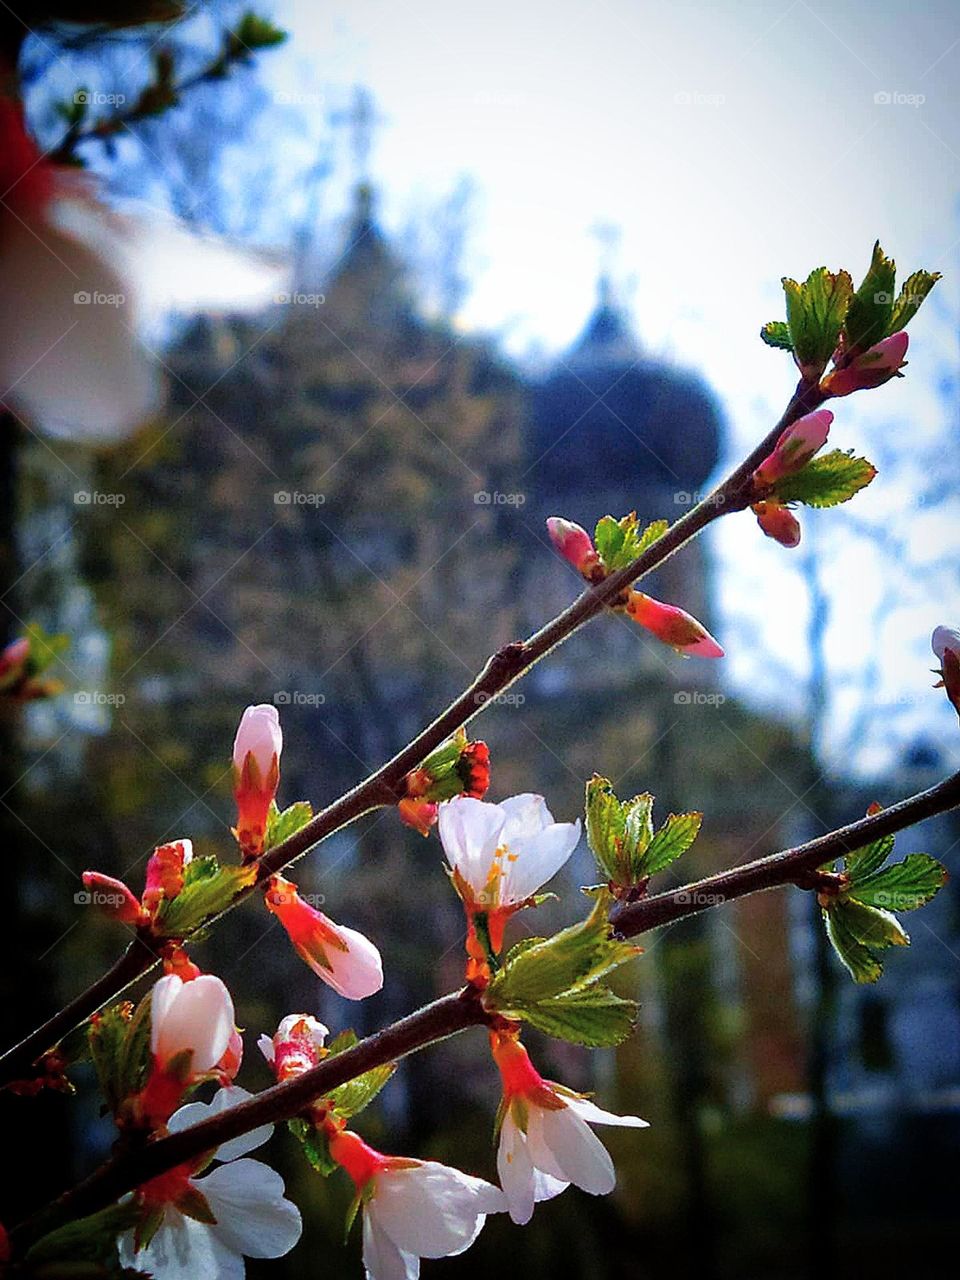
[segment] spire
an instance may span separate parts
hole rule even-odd
[[[370,182],[370,155],[373,147],[374,131],[379,124],[384,123],[384,117],[377,113],[371,92],[359,84],[354,90],[351,106],[346,110],[332,113],[331,122],[334,127],[343,126],[349,130],[355,182],[358,192]]]
[[[603,271],[598,278],[596,305],[584,329],[564,362],[570,367],[591,368],[633,364],[640,358],[640,348],[632,330],[629,318],[617,301],[609,275]]]

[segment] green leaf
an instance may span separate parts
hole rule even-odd
[[[771,321],[764,325],[760,332],[761,339],[769,346],[778,349],[793,351],[793,345],[788,324],[784,321]]]
[[[359,1039],[353,1030],[348,1029],[341,1032],[333,1039],[327,1047],[327,1057],[335,1056],[355,1046],[359,1041]]]
[[[891,912],[859,901],[847,891],[830,903],[823,911],[828,937],[842,962],[858,983],[878,981],[883,967],[876,953],[892,946],[907,946],[910,940],[897,919]]]
[[[840,450],[836,450],[813,459],[800,471],[779,481],[776,486],[776,496],[780,502],[799,502],[815,508],[827,508],[846,502],[862,489],[871,483],[878,472],[867,459]]]
[[[594,542],[597,551],[604,564],[609,568],[612,561],[618,556],[624,541],[625,531],[614,517],[608,515],[601,518],[595,527]]]
[[[851,879],[852,883],[856,883],[862,878],[869,876],[884,864],[895,846],[895,836],[889,835],[876,840],[869,845],[845,855],[844,866]]]
[[[58,1263],[77,1264],[77,1269],[50,1271],[50,1275],[75,1276],[101,1275],[113,1271],[120,1274],[116,1243],[119,1235],[135,1227],[142,1216],[143,1209],[134,1200],[112,1205],[96,1213],[69,1223],[52,1231],[33,1244],[24,1257],[32,1268]],[[80,1269],[80,1263],[100,1264],[106,1271]]]
[[[891,332],[890,327],[894,306],[896,270],[895,263],[884,254],[878,240],[874,247],[871,263],[863,281],[851,299],[844,324],[845,340],[845,349],[863,351],[880,341]]]
[[[348,1120],[369,1105],[388,1082],[396,1069],[396,1063],[389,1063],[374,1068],[358,1077],[332,1090],[327,1097],[339,1115]]]
[[[934,286],[941,277],[941,273],[933,273],[923,270],[916,271],[904,282],[899,295],[894,303],[887,330],[888,335],[904,329],[916,313]]]
[[[926,854],[911,854],[901,861],[854,882],[848,894],[862,904],[891,911],[908,911],[917,909],[932,899],[947,880],[947,869],[938,861]]]
[[[856,983],[872,983],[877,981],[882,973],[883,966],[867,947],[858,941],[850,929],[844,916],[838,906],[834,905],[823,911],[823,915],[828,937],[837,955]]]
[[[654,834],[652,814],[654,799],[652,793],[641,793],[624,803],[625,825],[623,847],[632,879],[636,880],[648,874],[646,863],[646,855]]]
[[[595,774],[587,783],[585,804],[586,830],[588,844],[601,868],[610,880],[619,881],[628,870],[628,866],[623,865],[621,857],[626,825],[625,807],[616,795],[609,780]]]
[[[663,870],[688,850],[697,838],[701,827],[703,815],[697,811],[678,815],[670,814],[649,845],[643,859],[643,866],[646,873],[652,875]]]
[[[909,946],[909,938],[894,915],[886,910],[866,905],[844,894],[833,909],[841,911],[847,928],[857,941],[873,949],[881,950],[891,946]]]
[[[288,1121],[288,1128],[300,1141],[307,1159],[315,1171],[326,1177],[334,1173],[339,1167],[330,1155],[328,1142],[324,1132],[305,1120],[297,1118]]]
[[[268,850],[295,834],[307,824],[313,817],[312,805],[307,801],[297,801],[281,812],[274,801],[270,806],[264,840],[264,850]]]
[[[634,511],[618,520],[609,515],[602,518],[596,525],[594,539],[595,546],[606,570],[612,572],[631,564],[664,534],[669,526],[666,520],[655,520],[642,529]]]
[[[783,284],[786,300],[787,322],[790,340],[797,364],[807,376],[819,377],[836,348],[852,294],[852,279],[846,271],[831,273],[823,266],[811,272],[803,284],[784,277]]]
[[[621,998],[599,982],[577,992],[520,1006],[515,1011],[520,1018],[544,1033],[563,1040],[590,1047],[613,1047],[622,1043],[630,1036],[636,1021],[638,1007],[634,1001]]]
[[[251,11],[247,11],[231,34],[234,40],[250,51],[276,46],[286,41],[289,33]]]
[[[126,1096],[124,1089],[125,1076],[122,1066],[127,1035],[133,1019],[133,1005],[129,1002],[122,1002],[104,1010],[92,1019],[88,1028],[87,1037],[90,1053],[97,1075],[102,1095],[109,1109],[115,1113]]]
[[[39,623],[31,622],[24,629],[24,633],[30,642],[29,656],[26,665],[27,673],[32,676],[40,675],[70,647],[70,636],[65,633],[47,633]]]
[[[574,992],[594,982],[639,953],[639,948],[613,939],[608,916],[611,896],[607,893],[598,899],[588,918],[524,949],[500,969],[487,990],[484,1002],[489,1009],[505,1012],[521,1005],[528,1007],[544,1000]]]
[[[257,862],[221,865],[213,855],[192,860],[185,868],[183,888],[174,898],[163,900],[154,926],[161,936],[180,938],[187,935],[209,918],[224,910],[242,889],[254,883],[257,875]]]
[[[126,1033],[119,1050],[117,1062],[117,1078],[122,1097],[128,1097],[140,1092],[146,1082],[151,1062],[150,1038],[151,1034],[151,998],[149,992],[140,1001],[126,1027]]]

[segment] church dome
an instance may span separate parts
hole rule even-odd
[[[622,490],[624,512],[655,495],[700,491],[718,461],[722,424],[717,402],[703,382],[695,375],[643,355],[624,312],[613,303],[607,282],[602,280],[598,304],[578,341],[533,392],[528,466],[530,479],[552,499],[570,496],[564,513],[576,519],[575,500],[582,497],[585,514],[595,511],[597,502]]]

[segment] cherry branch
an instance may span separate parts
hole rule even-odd
[[[424,730],[383,766],[320,812],[300,830],[265,853],[259,860],[257,881],[239,892],[225,910],[230,910],[279,871],[286,869],[314,846],[375,808],[395,803],[402,797],[404,780],[435,748],[474,718],[538,662],[594,617],[634,582],[655,570],[722,515],[746,509],[752,498],[752,474],[770,452],[786,427],[818,407],[827,398],[817,383],[800,381],[780,420],[740,464],[711,493],[682,516],[636,560],[584,591],[578,598],[525,641],[509,643],[490,657],[474,681]],[[153,935],[143,931],[109,972],[0,1057],[0,1086],[27,1074],[40,1057],[55,1046],[61,1038],[159,963]]]
[[[318,1098],[375,1067],[390,1063],[472,1027],[488,1025],[494,1017],[484,1009],[480,991],[469,986],[434,1002],[286,1082],[267,1089],[254,1098],[190,1128],[117,1155],[11,1234],[16,1243],[28,1242],[62,1222],[96,1212],[148,1180],[260,1126],[294,1118]],[[931,788],[876,813],[797,846],[616,909],[610,920],[619,937],[632,937],[741,897],[804,880],[806,874],[852,851],[929,818],[960,807],[960,776],[958,772]]]

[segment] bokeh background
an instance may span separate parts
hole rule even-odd
[[[167,389],[166,409],[123,445],[95,448],[20,428],[5,460],[3,627],[13,636],[28,618],[73,638],[60,670],[66,694],[5,715],[0,808],[7,885],[2,972],[7,1038],[32,1026],[111,963],[127,938],[76,897],[88,866],[139,883],[153,845],[176,836],[230,857],[230,742],[246,703],[276,702],[286,732],[281,798],[329,802],[398,748],[463,686],[493,648],[536,627],[576,594],[577,577],[551,553],[543,520],[557,513],[589,525],[606,512],[675,518],[776,418],[793,385],[789,358],[760,344],[759,325],[781,313],[780,279],[824,263],[862,273],[877,235],[906,273],[921,265],[946,277],[914,325],[907,378],[839,404],[832,438],[873,458],[881,475],[848,509],[804,513],[804,543],[793,553],[763,539],[749,514],[729,520],[667,564],[650,589],[702,617],[730,655],[717,666],[678,659],[617,616],[595,621],[477,722],[494,758],[492,797],[540,790],[559,819],[574,819],[591,772],[611,776],[621,794],[654,791],[661,811],[704,810],[704,834],[681,866],[687,878],[771,852],[930,784],[959,763],[955,712],[931,688],[931,627],[960,620],[956,389],[960,16],[953,3],[629,2],[460,5],[290,2],[261,8],[290,38],[224,78],[185,90],[177,107],[76,148],[119,207],[138,200],[292,263],[291,287],[259,316],[149,317]],[[960,900],[949,882],[875,988],[855,988],[826,947],[813,901],[798,891],[764,895],[659,932],[620,985],[643,1005],[638,1034],[616,1054],[536,1042],[543,1071],[652,1121],[648,1132],[609,1134],[621,1180],[603,1202],[570,1190],[521,1230],[495,1219],[463,1258],[425,1265],[436,1275],[481,1276],[504,1263],[527,1275],[826,1278],[881,1268],[939,1277],[933,1246],[958,1242],[951,1167],[960,1134]],[[383,993],[357,1007],[339,1000],[303,967],[259,903],[236,910],[194,954],[232,989],[247,1037],[242,1083],[255,1090],[270,1083],[253,1041],[293,1009],[364,1034],[458,983],[464,927],[433,837],[425,842],[386,811],[331,838],[297,869],[300,886],[381,944],[389,976]],[[242,6],[203,3],[175,25],[117,33],[48,25],[29,34],[21,61],[29,120],[45,146],[56,147],[76,89],[133,101],[167,50],[182,81],[202,71]],[[408,1060],[359,1126],[371,1141],[492,1177],[496,1079],[479,1032]],[[9,1221],[93,1166],[114,1139],[80,1064],[77,1098],[2,1099],[2,1128],[19,1168],[0,1215]],[[339,1247],[349,1188],[310,1173],[292,1139],[277,1133],[267,1151],[305,1214],[304,1241],[281,1263],[249,1264],[249,1275],[358,1275],[359,1244]],[[515,927],[544,933],[582,914],[591,861],[582,847],[561,879],[562,898]],[[946,817],[897,842],[951,859],[960,830]]]

